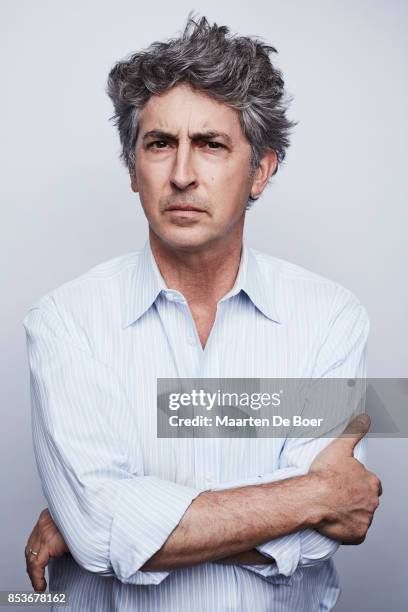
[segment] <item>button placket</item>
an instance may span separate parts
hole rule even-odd
[[[187,303],[181,294],[171,290],[165,290],[162,295],[162,300],[157,303],[159,315],[163,322],[163,326],[167,336],[175,362],[177,374],[180,378],[193,378],[198,368],[199,359],[199,355],[186,344],[186,336],[191,335],[191,324],[185,309],[188,308]]]
[[[209,437],[211,438],[197,438],[195,441],[195,455],[197,459],[196,467],[197,473],[196,478],[205,489],[210,489],[217,484],[219,477],[219,470],[223,444],[221,439]],[[222,305],[218,303],[217,313],[210,336],[204,351],[202,351],[199,367],[197,374],[197,378],[221,378],[224,374],[219,358],[220,349],[219,344],[220,340],[219,335],[224,314]]]

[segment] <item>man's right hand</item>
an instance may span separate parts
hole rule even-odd
[[[369,430],[370,422],[368,415],[363,414],[357,416],[346,428],[343,435],[335,440],[317,455],[310,468],[309,474],[314,478],[316,485],[316,493],[319,498],[320,515],[313,526],[316,530],[330,538],[345,544],[359,544],[363,542],[372,521],[374,513],[379,504],[379,497],[382,493],[381,483],[377,476],[365,468],[358,460],[353,457],[353,451],[356,445]]]

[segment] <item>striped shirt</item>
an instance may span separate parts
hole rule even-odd
[[[329,443],[330,439],[260,438],[157,438],[157,378],[252,378],[365,377],[365,351],[369,325],[365,309],[348,289],[298,266],[243,246],[238,274],[233,288],[218,302],[215,323],[203,350],[188,304],[181,293],[166,286],[147,241],[144,249],[102,263],[78,278],[51,291],[30,308],[24,320],[31,377],[32,419],[34,449],[43,489],[51,514],[72,553],[49,562],[49,589],[68,592],[70,603],[66,610],[86,611],[206,612],[227,610],[296,612],[332,609],[341,591],[332,558],[339,545],[311,528],[263,543],[257,549],[277,563],[254,565],[225,565],[213,562],[167,571],[144,571],[139,568],[163,545],[191,503],[201,491],[268,482],[306,473],[317,453]],[[354,455],[363,461],[365,441],[359,442]]]

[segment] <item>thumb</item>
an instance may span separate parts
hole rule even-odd
[[[358,442],[364,437],[369,430],[371,422],[370,416],[366,413],[361,413],[352,419],[339,437],[334,443],[338,445],[341,445],[346,452],[351,456],[353,455],[353,451]]]

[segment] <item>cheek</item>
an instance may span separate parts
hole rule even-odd
[[[165,168],[158,164],[147,166],[143,166],[139,167],[138,175],[138,181],[141,188],[140,192],[154,198],[155,196],[159,197],[164,185],[166,185],[166,180],[167,174]]]
[[[222,200],[225,204],[223,208],[231,209],[240,207],[242,199],[245,199],[247,193],[249,193],[251,186],[247,163],[234,164],[229,162],[218,166],[200,168],[199,181],[208,191],[209,198],[214,201]]]

